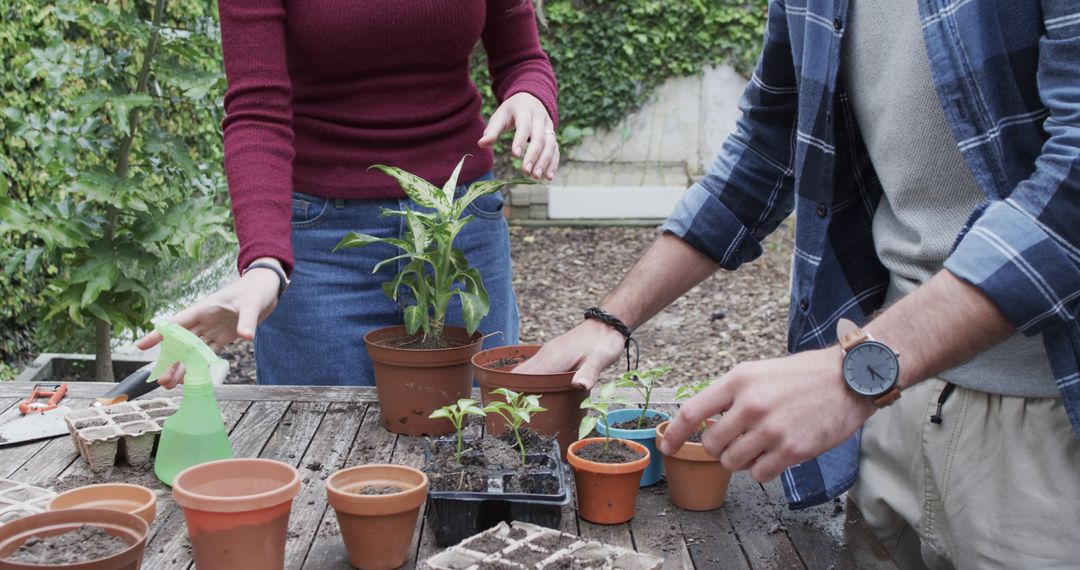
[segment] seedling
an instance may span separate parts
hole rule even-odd
[[[607,454],[611,438],[611,432],[608,417],[608,413],[611,405],[617,403],[629,406],[630,402],[624,397],[616,393],[617,382],[609,382],[602,386],[598,393],[598,398],[591,397],[581,403],[580,408],[596,411],[600,415],[587,415],[583,418],[579,427],[579,439],[584,439],[596,426],[598,422],[602,421],[605,428],[605,437],[603,453]]]
[[[638,418],[636,428],[641,429],[644,422],[651,399],[651,394],[655,386],[657,380],[671,371],[671,367],[665,366],[644,371],[638,370],[632,370],[623,374],[615,383],[618,388],[633,388],[641,395],[644,400],[644,405]]]
[[[422,330],[422,341],[442,338],[448,306],[454,296],[460,297],[463,321],[469,335],[473,334],[490,309],[490,301],[479,271],[469,267],[463,251],[452,246],[461,229],[474,219],[472,215],[463,216],[467,206],[479,197],[496,192],[505,185],[536,183],[529,179],[493,180],[473,183],[464,195],[455,200],[455,192],[465,158],[464,156],[441,189],[420,178],[401,169],[382,165],[371,166],[393,177],[411,200],[431,212],[407,208],[400,210],[383,209],[382,216],[396,216],[405,218],[407,231],[404,238],[381,238],[351,231],[335,246],[334,250],[384,243],[398,248],[402,252],[373,266],[373,274],[387,264],[408,260],[392,280],[383,284],[383,292],[397,303],[402,287],[411,291],[413,304],[406,307],[403,314],[406,330],[411,336]]]
[[[677,401],[688,399],[695,396],[710,386],[713,381],[703,380],[696,382],[678,386],[672,398]],[[707,427],[707,422],[702,421],[701,428],[704,431]]]
[[[477,401],[470,399],[459,399],[456,404],[445,406],[434,411],[429,417],[430,419],[441,418],[446,418],[454,425],[456,432],[456,462],[461,465],[461,458],[463,442],[462,430],[466,416],[470,415],[485,416],[485,412],[477,406]]]
[[[520,434],[520,429],[523,423],[530,423],[532,415],[547,410],[539,405],[540,396],[520,393],[504,388],[492,390],[492,393],[501,395],[505,398],[505,402],[493,402],[481,409],[485,413],[496,413],[504,419],[513,431],[521,456],[522,465],[525,465],[526,458],[525,453],[525,447]]]

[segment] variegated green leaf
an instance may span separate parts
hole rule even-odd
[[[440,189],[423,179],[399,168],[382,165],[375,165],[371,167],[379,170],[395,178],[405,194],[418,205],[436,210],[445,217],[450,213],[450,203]]]
[[[538,183],[534,180],[524,178],[503,180],[493,180],[481,181],[471,184],[465,194],[453,204],[453,213],[455,218],[460,217],[467,207],[479,197],[499,191],[502,188],[509,185],[533,185]]]
[[[454,170],[452,174],[443,186],[443,193],[448,203],[453,203],[455,193],[458,183],[458,179],[464,163],[466,159],[470,156],[465,154],[461,159]]]
[[[420,252],[426,252],[430,241],[430,236],[421,219],[412,210],[406,210],[406,218],[413,246],[413,251]]]
[[[345,237],[340,240],[333,250],[335,252],[341,249],[359,247],[363,247],[375,243],[380,243],[384,242],[384,238],[380,238],[366,234],[354,232],[349,232]]]
[[[412,305],[404,309],[404,324],[406,328],[406,332],[411,335],[416,333],[423,325],[427,318],[426,307],[421,308],[419,305]]]

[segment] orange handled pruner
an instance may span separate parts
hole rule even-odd
[[[67,392],[68,386],[65,382],[61,384],[44,385],[40,384],[35,385],[31,394],[25,401],[19,404],[18,409],[24,415],[32,412],[37,413],[42,413],[56,408]],[[38,400],[44,398],[48,398],[47,402],[39,402]]]

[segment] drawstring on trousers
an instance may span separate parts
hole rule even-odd
[[[956,385],[947,382],[938,399],[936,413],[930,418],[930,422],[939,425],[943,423],[942,410],[944,404],[956,388]]]

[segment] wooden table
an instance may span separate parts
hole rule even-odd
[[[664,483],[640,491],[635,519],[627,524],[612,526],[594,525],[578,518],[572,504],[564,512],[562,531],[663,557],[666,568],[744,568],[892,568],[896,566],[853,506],[844,503],[798,512],[787,511],[778,481],[759,486],[745,473],[735,474],[724,507],[708,513],[686,512],[669,504]],[[321,569],[349,568],[334,516],[326,501],[324,479],[342,466],[387,462],[420,467],[425,439],[393,435],[380,427],[380,414],[374,389],[249,386],[219,386],[217,394],[236,456],[276,459],[298,467],[303,483],[292,509],[285,567]],[[92,475],[77,454],[68,436],[45,441],[0,448],[0,476],[47,488],[63,477]],[[143,568],[189,568],[191,561],[184,519],[164,486],[159,486],[158,517],[150,532]],[[105,392],[109,384],[72,383],[65,404],[75,408],[88,405],[91,398]],[[421,516],[408,569],[438,551]],[[0,409],[7,410],[30,391],[31,384],[0,383]],[[673,409],[669,391],[658,391],[654,398],[662,409]]]

